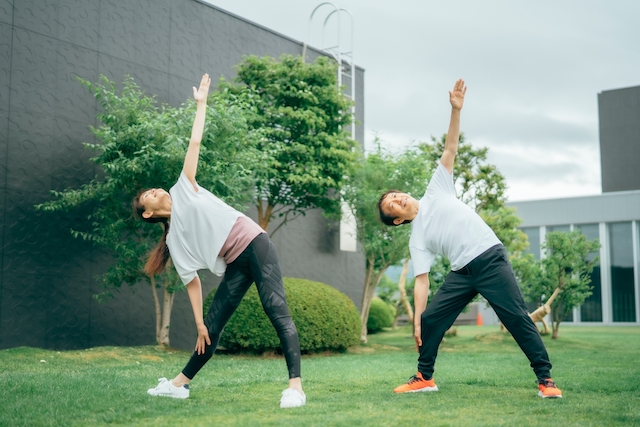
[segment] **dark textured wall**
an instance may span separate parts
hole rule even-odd
[[[97,102],[76,82],[76,76],[96,82],[100,73],[119,83],[129,73],[147,93],[156,95],[159,101],[177,105],[191,96],[191,88],[206,71],[216,80],[218,76],[234,77],[234,67],[244,55],[302,54],[302,44],[214,7],[192,0],[0,0],[0,214],[1,218],[0,311],[0,348],[31,346],[58,349],[82,348],[103,345],[137,345],[154,343],[155,319],[150,287],[142,285],[123,290],[109,303],[98,303],[92,296],[101,290],[96,278],[109,265],[110,257],[104,250],[70,236],[69,228],[86,217],[86,213],[60,217],[34,210],[34,205],[50,199],[49,190],[76,187],[94,177],[97,171],[81,143],[95,141],[88,127],[96,124]],[[274,241],[280,253],[284,275],[322,281],[348,294],[359,306],[364,279],[364,258],[362,253],[340,252],[336,225],[328,224],[317,211],[277,232]],[[194,337],[193,315],[185,292],[176,295],[172,319],[171,342],[174,347],[192,348]],[[363,141],[363,69],[357,71],[357,139]],[[207,293],[218,281],[208,272],[204,288]],[[311,61],[320,53],[308,48],[306,57]]]
[[[640,190],[640,86],[621,89],[604,91],[598,95],[600,136],[602,191],[607,192],[634,190]]]

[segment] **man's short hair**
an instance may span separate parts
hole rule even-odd
[[[406,220],[400,224],[393,223],[397,217],[390,216],[383,211],[382,204],[386,196],[391,193],[399,193],[400,191],[395,189],[391,189],[382,194],[379,200],[377,205],[379,213],[380,220],[386,225],[391,226],[396,226],[404,224],[407,224],[411,222],[411,220]]]

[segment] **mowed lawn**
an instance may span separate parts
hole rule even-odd
[[[415,372],[417,355],[407,327],[370,336],[368,344],[350,349],[347,353],[303,356],[303,381],[308,401],[306,407],[283,410],[278,407],[280,393],[286,386],[286,370],[283,358],[276,356],[215,355],[193,382],[189,400],[178,400],[148,396],[145,391],[156,384],[157,378],[174,376],[189,358],[189,352],[161,350],[155,347],[103,347],[77,351],[52,351],[33,348],[0,350],[0,426],[82,426],[105,425],[145,426],[533,426],[640,426],[640,327],[561,327],[559,340],[543,337],[554,365],[553,376],[564,394],[564,399],[538,399],[535,378],[526,359],[509,334],[499,332],[498,326],[467,326],[458,328],[458,336],[447,339],[441,346],[435,376],[440,392],[396,395],[391,391]]]

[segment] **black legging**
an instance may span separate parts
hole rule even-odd
[[[296,327],[291,318],[286,301],[284,286],[277,253],[267,234],[263,233],[254,239],[238,258],[228,265],[222,281],[219,286],[204,321],[209,331],[211,345],[205,345],[205,353],[198,355],[195,350],[182,373],[191,380],[212,356],[218,344],[220,336],[226,324],[240,303],[251,284],[255,282],[263,308],[276,330],[279,337],[289,371],[289,378],[295,378],[300,377],[300,346]]]

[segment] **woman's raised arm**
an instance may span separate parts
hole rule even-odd
[[[183,172],[195,188],[195,178],[199,156],[200,146],[203,134],[207,105],[206,105],[208,93],[211,81],[208,74],[204,74],[200,83],[199,88],[193,87],[193,95],[196,102],[197,108],[189,144],[183,167]]]

